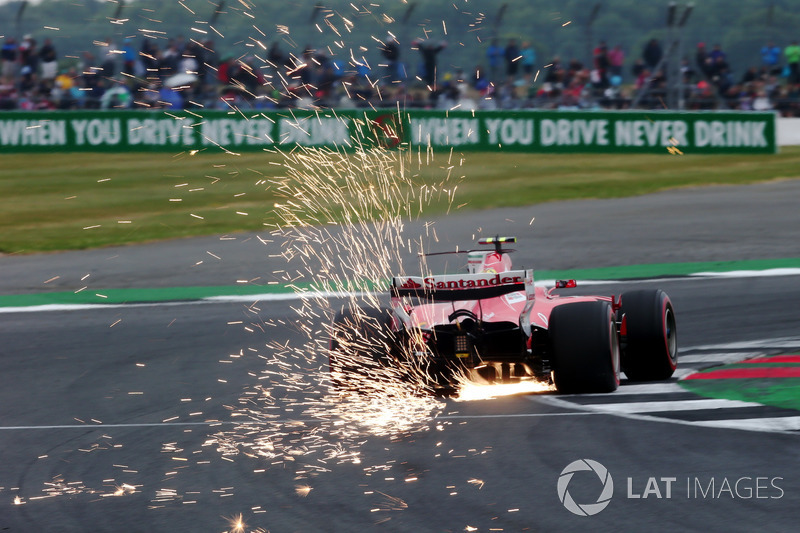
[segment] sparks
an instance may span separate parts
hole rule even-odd
[[[230,528],[228,533],[243,533],[248,525],[243,521],[243,516],[244,515],[240,514],[233,517],[226,519]]]

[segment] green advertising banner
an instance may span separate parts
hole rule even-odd
[[[502,151],[556,153],[776,153],[776,116],[769,112],[568,111],[394,111],[368,110],[326,111],[276,110],[272,111],[180,111],[0,112],[0,149],[1,153],[36,152],[200,151],[215,150],[235,152],[282,149],[298,146],[326,147],[347,149],[378,144],[390,148],[401,146],[468,151]]]

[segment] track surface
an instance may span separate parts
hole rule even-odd
[[[515,265],[555,270],[655,263],[722,261],[800,257],[800,239],[796,239],[800,221],[796,198],[800,198],[800,180],[786,180],[741,187],[723,186],[681,189],[635,198],[550,203],[530,207],[454,214],[428,226],[424,220],[407,223],[408,237],[428,236],[431,250],[449,250],[470,245],[476,235],[510,234],[520,237]],[[0,294],[99,288],[233,285],[239,280],[269,281],[274,271],[288,267],[283,259],[277,257],[276,243],[263,244],[255,235],[245,234],[217,238],[187,239],[147,245],[20,257],[0,256]]]
[[[364,436],[360,464],[326,464],[330,472],[297,477],[298,462],[320,463],[314,454],[266,461],[241,455],[226,460],[208,440],[216,433],[232,428],[229,408],[261,381],[270,341],[300,345],[304,338],[290,328],[247,329],[231,322],[291,321],[295,314],[288,303],[261,304],[257,310],[233,303],[183,304],[62,312],[4,313],[0,325],[1,424],[0,435],[0,531],[222,531],[232,528],[227,518],[242,514],[249,530],[290,531],[482,531],[757,530],[787,531],[795,528],[800,487],[799,435],[791,431],[765,432],[708,427],[697,422],[791,416],[746,406],[694,411],[690,417],[623,406],[623,417],[597,408],[602,403],[622,405],[693,401],[668,383],[645,391],[627,387],[605,398],[523,395],[471,403],[444,402],[436,424],[395,438]],[[534,246],[519,245],[522,259],[551,269],[646,262],[724,260],[800,256],[795,231],[800,225],[794,201],[800,186],[796,181],[748,187],[680,191],[633,199],[560,204],[439,221],[436,226],[444,247],[465,242],[480,226],[488,233],[530,233]],[[660,281],[677,308],[680,343],[692,368],[727,358],[787,350],[798,335],[797,304],[800,293],[796,277]],[[57,275],[63,290],[89,272],[98,287],[204,283],[221,285],[273,271],[261,243],[236,241],[196,240],[145,247],[25,258],[2,258],[0,268],[18,281],[17,290],[42,290],[41,282]],[[574,516],[561,505],[556,488],[562,468],[583,457],[601,462],[613,477],[615,487],[609,507],[593,517]],[[576,502],[593,503],[600,491],[600,481],[580,472],[568,487]],[[314,437],[315,421],[282,428],[298,439]],[[598,292],[620,292],[633,285],[623,284],[588,288]],[[662,499],[650,488],[648,498],[628,498],[643,493],[653,477]],[[226,247],[214,262],[205,252],[214,244]],[[725,479],[731,490],[740,478],[738,495],[723,489]],[[663,478],[674,478],[669,499]],[[205,420],[220,420],[222,426],[208,427]],[[120,486],[125,495],[109,496]],[[281,411],[283,419],[301,418]],[[287,390],[285,396],[308,394]]]

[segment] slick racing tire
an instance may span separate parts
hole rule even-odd
[[[665,380],[672,376],[677,367],[678,357],[676,321],[672,304],[666,293],[659,290],[641,290],[626,292],[621,295],[620,319],[624,319],[622,362],[622,370],[630,381],[646,381]]]
[[[370,307],[362,308],[346,307],[335,315],[331,328],[328,353],[332,384],[336,387],[352,389],[359,389],[383,375],[382,369],[389,366],[391,359],[390,355],[394,336],[389,328],[391,319],[387,309]]]
[[[591,301],[565,304],[555,307],[550,315],[549,324],[550,347],[554,363],[554,381],[558,392],[571,394],[580,393],[611,392],[617,389],[619,382],[620,360],[619,347],[615,316],[610,303],[606,301]]]

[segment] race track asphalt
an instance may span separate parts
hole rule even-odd
[[[794,179],[738,187],[724,186],[679,189],[640,197],[551,203],[519,208],[455,213],[443,218],[406,222],[405,234],[411,237],[424,235],[430,252],[471,246],[474,236],[514,235],[520,238],[514,264],[550,270],[604,267],[638,264],[725,261],[783,258],[800,258],[800,239],[796,239],[800,222],[800,209],[796,209],[800,195],[800,180]],[[186,239],[138,246],[104,248],[98,250],[12,257],[0,255],[0,294],[11,294],[95,288],[235,285],[238,280],[258,280],[262,283],[279,279],[272,273],[287,266],[285,260],[276,256],[281,250],[267,233]]]
[[[330,400],[314,381],[322,360],[299,358],[276,347],[302,346],[306,336],[291,325],[297,317],[290,302],[182,302],[45,312],[0,313],[0,414],[0,531],[222,531],[234,529],[231,519],[241,514],[248,531],[613,531],[628,530],[677,531],[785,531],[795,529],[800,485],[800,451],[797,433],[722,429],[693,423],[693,418],[619,416],[553,404],[551,395],[518,395],[473,403],[442,399],[387,408],[396,419],[415,413],[408,427],[380,436],[364,430],[339,441],[337,422],[308,414]],[[442,248],[468,243],[471,233],[512,233],[521,238],[516,261],[546,268],[582,268],[654,262],[681,262],[800,257],[800,215],[795,205],[800,184],[797,180],[743,187],[720,187],[667,192],[634,199],[573,202],[456,216],[435,222]],[[0,258],[0,294],[41,291],[43,286],[50,290],[74,290],[87,273],[91,288],[234,284],[238,280],[270,275],[279,265],[255,236],[236,236],[236,240],[200,239],[78,253]],[[795,275],[741,279],[666,279],[646,284],[665,288],[676,306],[680,345],[698,360],[710,353],[786,349],[785,338],[798,338],[800,286]],[[593,516],[575,516],[560,503],[556,484],[565,466],[584,457],[603,464],[614,479],[613,496],[607,508]],[[568,487],[576,502],[594,501],[600,491],[597,478],[580,471]],[[642,283],[580,287],[589,292],[620,292]],[[234,415],[245,413],[255,425],[236,426]],[[232,456],[223,453],[233,442],[242,453]]]

